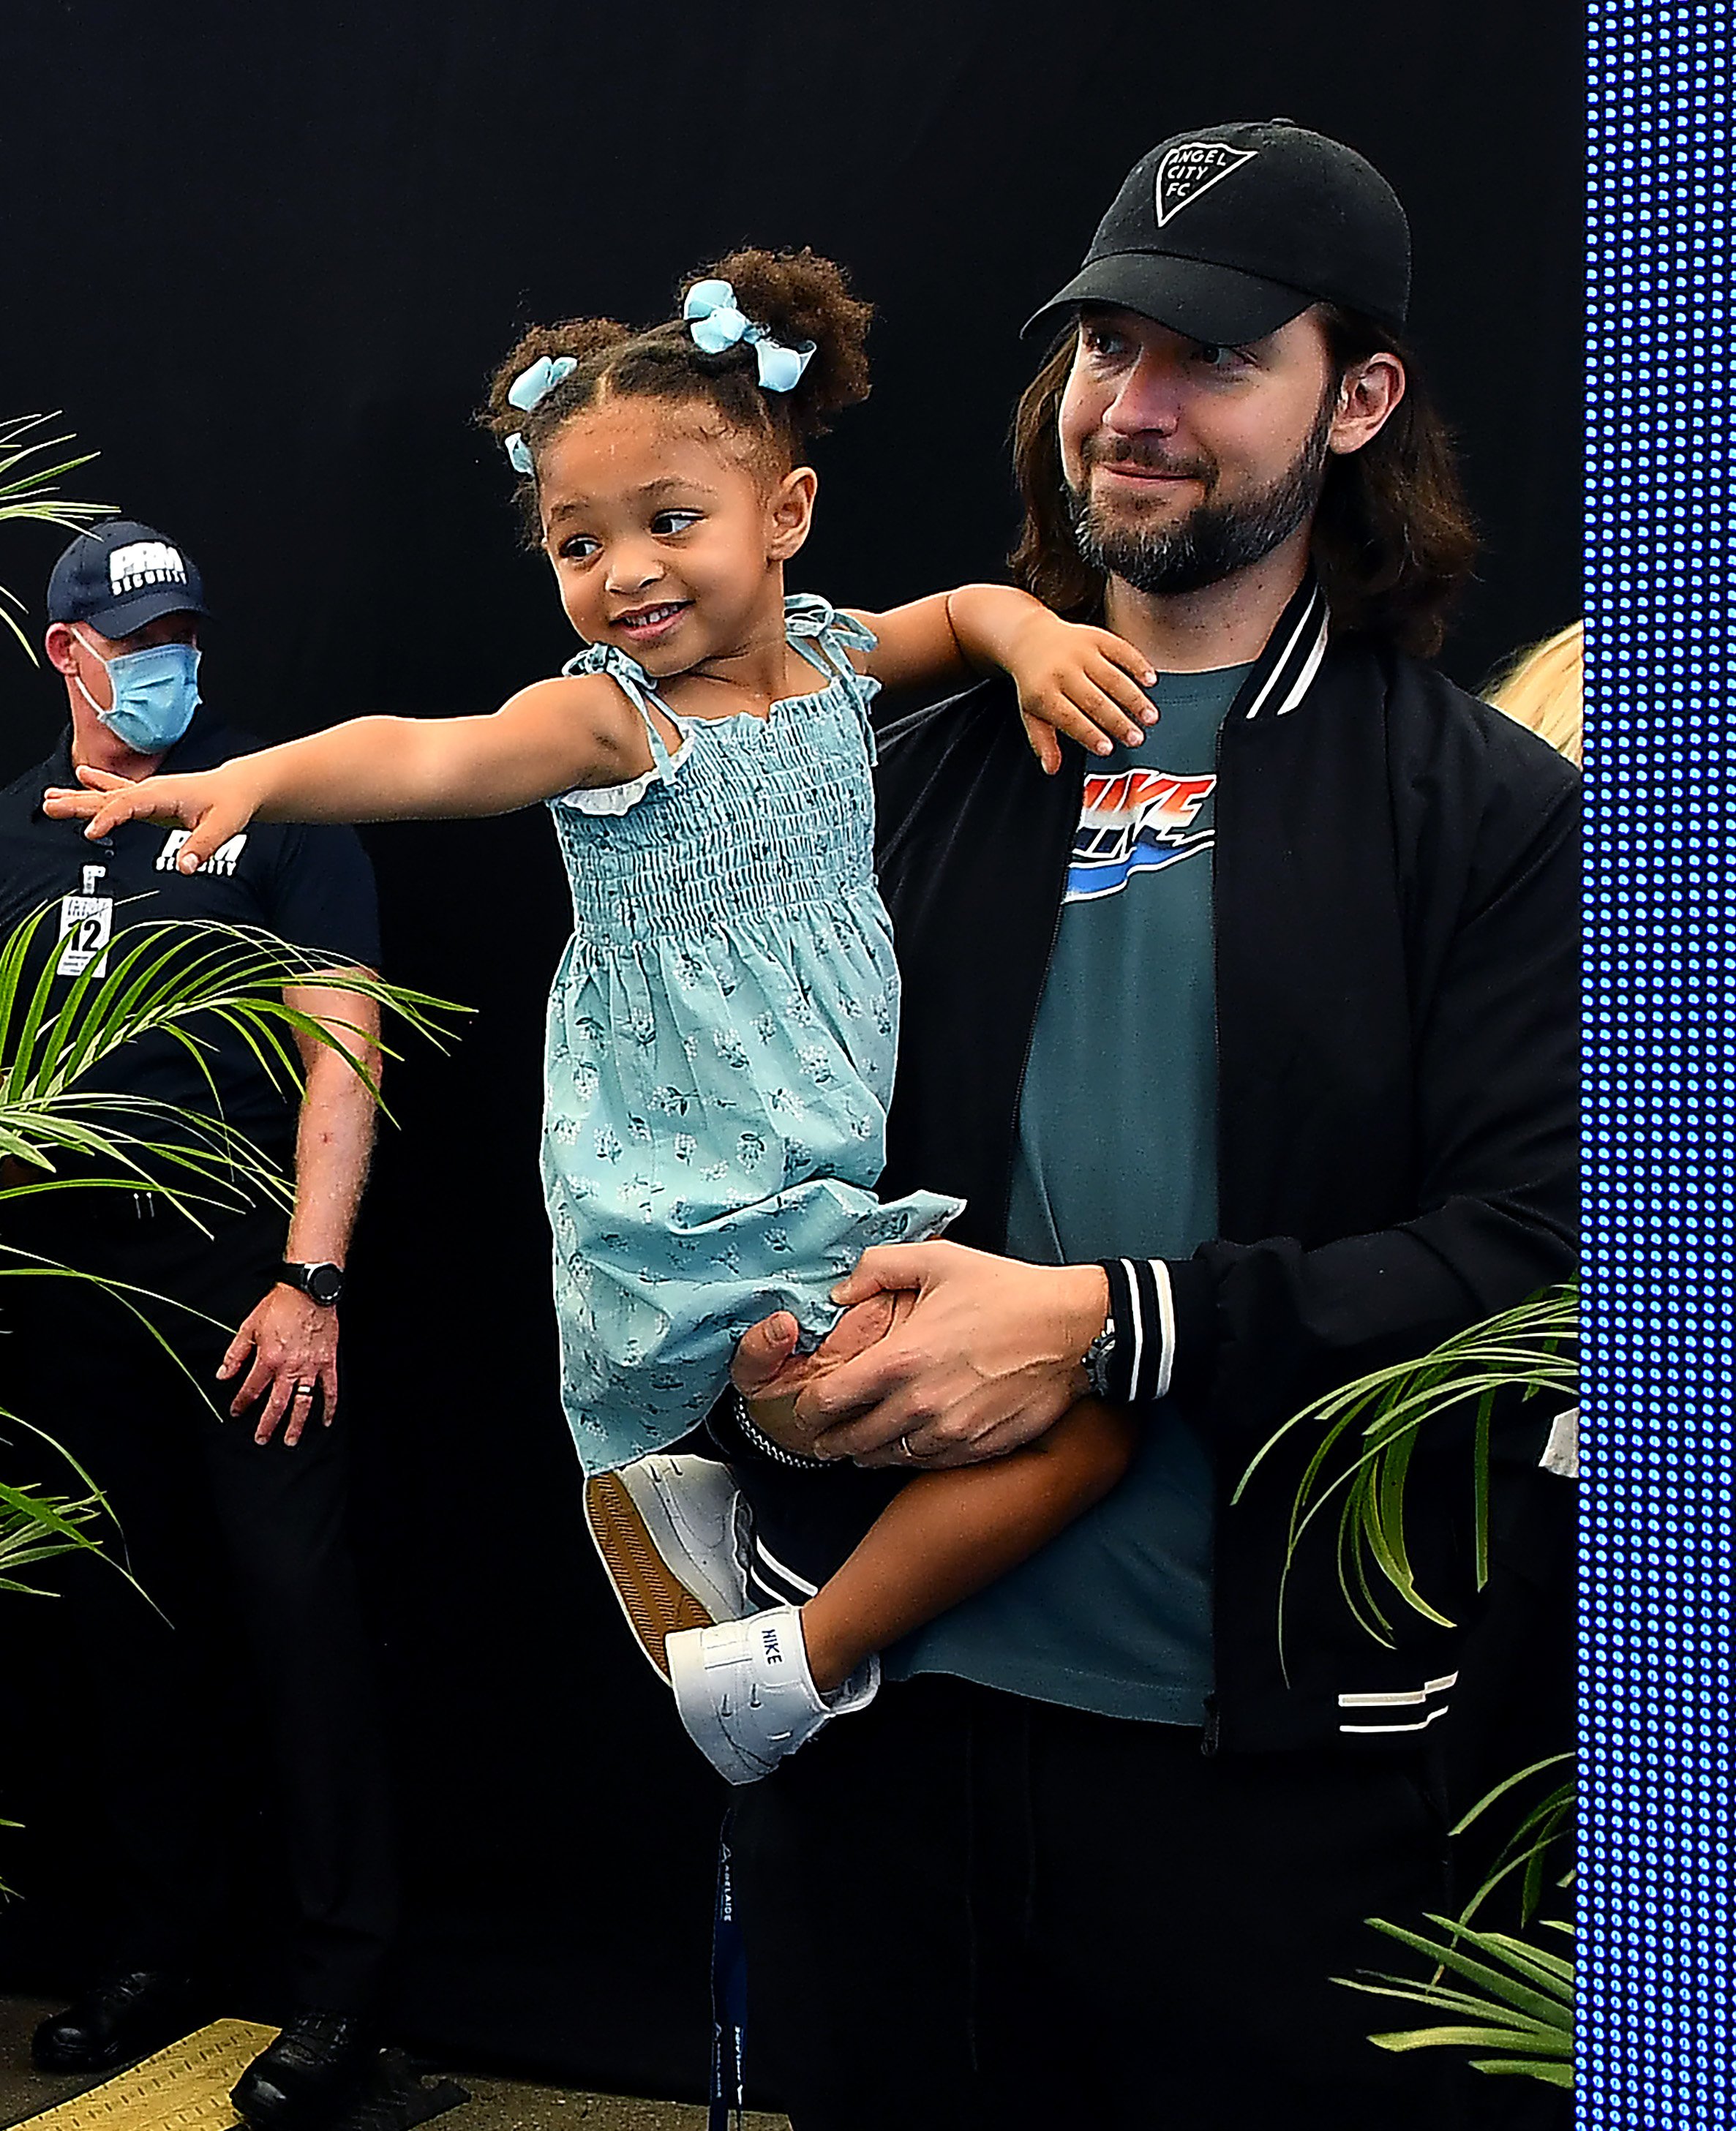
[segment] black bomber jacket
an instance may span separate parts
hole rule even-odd
[[[1313,1439],[1294,1430],[1232,1507],[1230,1497],[1261,1446],[1306,1402],[1572,1276],[1576,1239],[1577,773],[1542,741],[1421,663],[1363,637],[1330,635],[1324,597],[1312,580],[1299,590],[1226,717],[1219,745],[1213,893],[1219,1083],[1219,1237],[1167,1268],[1173,1304],[1172,1391],[1201,1417],[1217,1475],[1211,1750],[1411,1744],[1449,1708],[1463,1626],[1475,1603],[1469,1432],[1439,1425],[1420,1444],[1409,1481],[1408,1539],[1421,1591],[1459,1626],[1437,1627],[1389,1597],[1390,1647],[1359,1626],[1340,1587],[1336,1513],[1318,1520],[1300,1544],[1278,1616],[1292,1505]],[[1028,750],[1004,678],[885,727],[878,773],[879,865],[904,980],[904,1018],[884,1193],[925,1186],[967,1198],[954,1240],[1003,1250],[1021,1080],[1058,922],[1086,758],[1071,746],[1059,775],[1044,778]],[[1532,1402],[1498,1422],[1498,1457],[1534,1460],[1544,1423]]]

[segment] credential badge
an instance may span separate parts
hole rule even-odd
[[[1205,191],[1254,159],[1258,151],[1236,148],[1220,141],[1200,141],[1181,143],[1165,151],[1155,173],[1154,204],[1156,219],[1160,228]]]

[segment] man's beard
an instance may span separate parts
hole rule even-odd
[[[1144,594],[1170,596],[1196,592],[1264,559],[1309,520],[1321,495],[1336,400],[1328,394],[1307,439],[1291,466],[1275,481],[1250,496],[1213,501],[1220,467],[1209,456],[1174,460],[1135,443],[1106,448],[1100,438],[1087,438],[1084,455],[1085,489],[1067,488],[1070,515],[1079,551],[1087,563]],[[1133,463],[1201,480],[1206,486],[1203,499],[1177,524],[1146,526],[1109,515],[1094,504],[1088,485],[1093,465]]]

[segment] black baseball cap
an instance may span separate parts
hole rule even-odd
[[[1409,227],[1397,194],[1367,160],[1344,145],[1283,119],[1204,127],[1171,136],[1135,164],[1098,228],[1081,271],[1029,321],[1024,331],[1053,330],[1071,308],[1096,304],[1132,311],[1201,342],[1237,346],[1273,332],[1316,301],[1327,301],[1398,332],[1408,314],[1410,271]]]
[[[125,637],[163,615],[178,611],[207,615],[199,571],[185,550],[162,534],[139,522],[122,520],[79,535],[61,554],[51,573],[46,597],[50,622],[84,622],[110,639]]]

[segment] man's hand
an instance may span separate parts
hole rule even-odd
[[[760,1401],[794,1394],[794,1418],[815,1453],[888,1468],[969,1464],[1014,1449],[1043,1434],[1086,1390],[1081,1358],[1108,1314],[1107,1279],[1098,1267],[1039,1267],[939,1242],[871,1248],[832,1298],[851,1310],[889,1294],[911,1298],[890,1332],[846,1361],[827,1356],[832,1342],[847,1338],[848,1316],[815,1354],[793,1358],[794,1319],[770,1318],[743,1335],[734,1372],[736,1386],[758,1412]]]
[[[253,1430],[256,1444],[266,1444],[285,1417],[284,1442],[290,1447],[299,1443],[313,1408],[316,1391],[322,1394],[324,1425],[331,1425],[338,1406],[338,1313],[336,1308],[321,1306],[289,1286],[276,1284],[240,1327],[217,1372],[219,1382],[233,1378],[246,1367],[247,1372],[232,1402],[229,1413],[235,1419],[262,1398],[266,1401]]]
[[[87,837],[104,837],[128,821],[142,819],[160,826],[181,826],[189,832],[175,857],[176,869],[189,874],[251,821],[260,802],[249,782],[244,757],[213,770],[132,781],[84,765],[77,771],[84,790],[50,788],[44,795],[42,812],[53,819],[85,819]]]
[[[755,1426],[784,1449],[802,1455],[814,1455],[813,1425],[804,1421],[798,1410],[798,1395],[879,1341],[906,1317],[914,1301],[914,1293],[899,1291],[875,1293],[848,1310],[816,1348],[800,1355],[795,1351],[800,1329],[794,1315],[781,1311],[748,1329],[741,1339],[731,1367],[731,1381],[748,1406]]]

